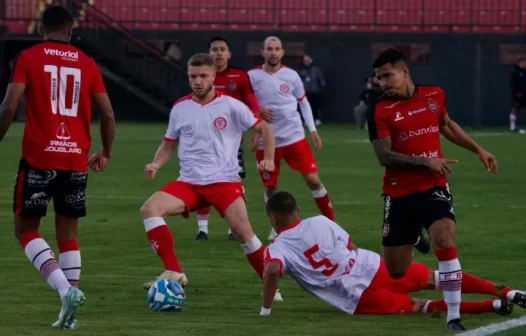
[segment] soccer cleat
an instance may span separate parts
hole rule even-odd
[[[199,231],[196,237],[196,241],[204,242],[208,241],[208,234],[202,231]]]
[[[275,302],[283,302],[284,300],[281,294],[279,289],[278,289],[275,294],[274,299]]]
[[[71,329],[76,328],[76,316],[78,308],[82,305],[85,300],[85,297],[82,291],[74,287],[70,287],[67,294],[62,299],[62,306],[60,314],[58,320],[51,326],[55,328],[67,329]],[[72,324],[74,325],[72,328]]]
[[[277,234],[275,230],[273,229],[272,229],[268,237],[268,240],[274,240],[276,238]]]
[[[447,327],[449,331],[462,331],[466,330],[462,324],[461,321],[462,320],[458,318],[452,320],[447,323]]]
[[[228,240],[231,241],[235,241],[237,240],[233,234],[231,233],[229,233],[228,236]]]
[[[511,314],[513,311],[513,303],[509,301],[505,300],[495,300],[493,303],[493,308],[495,313],[503,316],[507,316]]]
[[[426,237],[423,228],[417,240],[417,241],[414,245],[415,247],[420,253],[425,254],[429,253],[431,247],[430,242],[430,240]]]
[[[511,302],[517,305],[522,308],[526,308],[526,293],[519,291],[515,291],[515,294]]]
[[[188,280],[185,274],[173,271],[164,271],[160,276],[155,279],[151,281],[146,282],[142,285],[144,290],[149,290],[151,286],[157,282],[159,280],[172,280],[179,283],[183,288],[187,286],[188,284]]]

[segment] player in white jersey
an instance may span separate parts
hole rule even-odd
[[[322,214],[332,220],[335,219],[333,208],[326,190],[320,180],[316,163],[314,156],[305,137],[305,132],[297,109],[298,103],[304,120],[310,133],[315,147],[319,150],[323,145],[315,126],[310,105],[307,100],[302,80],[297,72],[282,65],[281,61],[284,55],[284,51],[281,41],[276,37],[268,37],[264,43],[262,54],[265,60],[265,64],[248,72],[251,83],[260,107],[261,117],[269,122],[274,131],[276,148],[275,155],[275,168],[273,172],[260,171],[260,176],[265,187],[265,201],[278,191],[278,182],[281,160],[285,160],[291,169],[300,173],[311,191],[315,201]],[[255,155],[258,161],[263,158],[264,154],[261,144]],[[268,239],[274,239],[275,233],[273,229]]]
[[[249,129],[262,134],[264,146],[264,158],[257,164],[260,170],[273,171],[274,141],[272,129],[264,122],[253,115],[246,105],[235,99],[220,93],[213,88],[215,73],[213,60],[208,54],[197,54],[190,58],[188,65],[188,75],[193,94],[178,100],[173,107],[170,116],[169,123],[164,140],[156,153],[153,162],[145,166],[146,177],[153,179],[159,169],[168,162],[179,143],[178,154],[180,166],[180,175],[177,180],[168,184],[146,201],[141,210],[147,235],[152,247],[162,260],[165,270],[159,278],[176,280],[185,287],[188,281],[176,257],[173,238],[169,229],[165,223],[164,217],[182,214],[187,219],[190,212],[209,205],[214,206],[220,215],[224,217],[241,245],[250,263],[260,277],[262,278],[264,247],[253,231],[249,222],[244,199],[243,189],[239,175],[239,167],[237,157],[239,142],[243,132]],[[156,281],[148,281],[142,286],[147,289]]]
[[[267,212],[273,227],[279,234],[265,251],[265,262],[263,300],[261,315],[270,315],[274,293],[278,287],[280,277],[286,270],[297,283],[307,291],[331,305],[349,314],[391,314],[448,311],[444,300],[433,301],[411,298],[408,293],[428,289],[432,290],[439,289],[438,272],[430,271],[425,264],[412,263],[408,272],[403,278],[396,280],[391,279],[383,261],[377,253],[355,247],[349,234],[334,222],[323,216],[314,217],[301,220],[299,216],[299,210],[292,195],[285,192],[278,192],[267,201]],[[460,308],[463,313],[478,313],[493,312],[503,315],[510,315],[514,303],[526,309],[526,294],[508,287],[499,287],[488,281],[463,272],[462,292],[467,293],[485,294],[498,297],[500,299],[477,302],[462,302]]]

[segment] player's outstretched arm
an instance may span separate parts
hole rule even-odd
[[[98,93],[93,95],[93,101],[97,110],[98,110],[100,117],[100,129],[101,137],[103,148],[103,155],[107,157],[107,158],[111,158],[113,144],[115,133],[115,123],[114,112],[109,98],[107,93]]]
[[[383,138],[376,139],[371,142],[379,162],[382,166],[390,168],[404,168],[425,167],[429,167],[429,159],[424,157],[415,156],[411,156],[396,152],[392,150],[391,143],[391,137],[381,137]]]
[[[449,118],[447,113],[440,118],[440,131],[443,136],[451,142],[472,152],[478,155],[480,160],[482,161],[488,172],[498,173],[498,165],[495,156],[485,150],[470,137],[463,130],[458,124]]]
[[[275,261],[269,261],[264,270],[263,279],[263,301],[262,308],[260,314],[262,316],[266,316],[270,315],[271,310],[274,299],[275,294],[278,289],[279,285],[280,273],[280,264]]]
[[[21,83],[12,83],[8,85],[6,94],[4,99],[0,107],[0,141],[2,141],[5,136],[11,125],[16,111],[18,107],[20,101],[25,91],[26,84]]]

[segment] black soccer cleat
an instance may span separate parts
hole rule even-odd
[[[500,301],[500,308],[495,308],[495,303],[494,306],[494,312],[499,315],[506,316],[510,315],[513,311],[513,304],[511,301],[503,300],[497,300],[495,301]]]
[[[513,303],[517,305],[522,308],[526,308],[526,293],[518,291],[516,291],[515,295],[511,301]]]
[[[431,246],[429,238],[427,238],[425,234],[423,228],[417,240],[417,241],[414,245],[417,250],[421,253],[424,254],[428,254],[430,250]]]
[[[196,241],[203,242],[209,241],[208,240],[208,234],[202,231],[199,231],[196,238]]]
[[[228,241],[237,241],[237,240],[233,234],[231,233],[229,233],[228,236]]]
[[[447,327],[449,331],[464,331],[467,329],[462,325],[461,320],[461,319],[457,318],[459,319],[454,319],[450,321],[447,323]]]

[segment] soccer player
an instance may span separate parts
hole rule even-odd
[[[369,136],[379,161],[385,168],[383,183],[383,193],[385,200],[383,222],[383,240],[385,263],[390,275],[395,279],[402,278],[409,269],[412,259],[412,248],[423,227],[428,231],[439,263],[439,277],[448,309],[447,320],[449,330],[465,330],[461,323],[459,309],[461,300],[462,274],[454,241],[456,224],[452,198],[446,175],[451,172],[450,165],[458,161],[443,158],[440,143],[440,135],[457,145],[476,153],[488,172],[497,173],[498,168],[496,158],[473,141],[448,115],[445,104],[445,92],[437,86],[416,86],[411,79],[407,62],[403,54],[395,49],[388,49],[380,54],[373,65],[384,94],[376,105],[375,112],[368,116]]]
[[[210,41],[208,46],[209,52],[213,59],[216,71],[216,75],[214,83],[215,89],[220,90],[222,93],[237,99],[245,103],[250,109],[255,116],[259,116],[259,107],[246,72],[240,69],[229,66],[229,61],[232,55],[228,41],[225,37],[216,36]],[[198,232],[196,240],[201,241],[208,241],[208,220],[210,212],[210,207],[205,207],[196,211],[198,223]],[[239,174],[242,180],[246,176],[244,160],[243,138],[242,137],[238,151],[238,160],[240,169]],[[231,242],[236,239],[229,228],[228,234],[228,238]],[[259,135],[256,139],[259,141]],[[257,135],[256,131],[253,135]]]
[[[267,248],[265,252],[263,303],[260,315],[269,315],[271,311],[273,294],[278,287],[280,277],[285,271],[302,287],[315,296],[335,307],[349,314],[408,314],[420,312],[429,313],[447,310],[444,300],[433,301],[411,298],[407,293],[425,290],[438,290],[443,284],[439,279],[438,272],[430,271],[426,265],[411,262],[407,274],[402,278],[395,280],[390,277],[383,261],[377,253],[363,249],[358,249],[353,243],[350,235],[337,224],[322,215],[301,220],[299,210],[293,197],[287,192],[278,192],[267,201],[267,211],[272,226],[279,234]],[[479,313],[494,312],[501,315],[510,315],[514,303],[526,309],[526,295],[509,287],[497,287],[493,283],[463,272],[462,292],[484,294],[500,298],[479,302],[462,302],[460,308],[463,313]]]
[[[281,61],[284,55],[284,50],[280,39],[272,36],[265,39],[262,54],[265,60],[264,64],[248,72],[253,87],[260,107],[261,117],[269,122],[274,132],[276,148],[274,161],[275,167],[273,172],[260,171],[260,176],[265,187],[265,201],[278,191],[278,182],[281,160],[285,160],[291,169],[300,173],[311,191],[315,201],[322,214],[334,221],[334,212],[327,191],[320,180],[316,163],[314,156],[305,137],[305,133],[297,107],[299,103],[301,113],[310,133],[314,146],[319,150],[322,146],[322,141],[316,129],[310,105],[306,97],[303,84],[300,77],[296,71],[282,65]],[[262,159],[264,154],[261,145],[255,154],[258,161]],[[276,233],[272,229],[268,239],[273,239]]]
[[[69,10],[59,6],[51,6],[43,12],[41,31],[44,42],[23,51],[16,60],[13,75],[3,102],[0,107],[0,141],[4,137],[9,128],[21,98],[25,93],[26,103],[26,121],[23,140],[22,153],[15,185],[13,206],[16,236],[30,261],[52,288],[56,290],[62,299],[62,307],[58,320],[53,326],[68,329],[75,328],[77,308],[83,303],[85,295],[77,288],[81,270],[81,258],[77,237],[78,219],[86,215],[86,192],[88,164],[95,172],[102,172],[111,157],[115,123],[112,107],[104,86],[100,71],[94,61],[69,43],[72,35],[73,19]],[[51,248],[38,232],[41,219],[46,215],[48,204],[52,197],[54,205],[56,237],[60,254],[57,262]],[[91,143],[90,128],[92,101],[99,111],[103,153],[95,153],[88,162]]]
[[[211,204],[226,221],[240,243],[250,263],[261,279],[262,275],[264,247],[253,231],[249,223],[239,171],[237,154],[242,133],[251,128],[262,135],[264,146],[264,157],[258,162],[258,169],[270,172],[274,170],[274,135],[268,124],[255,117],[245,104],[214,89],[215,70],[213,58],[206,54],[198,54],[191,57],[188,63],[188,77],[193,94],[182,98],[173,105],[165,137],[152,162],[145,167],[146,176],[151,179],[155,177],[158,170],[168,161],[179,144],[178,152],[180,167],[180,174],[177,180],[168,184],[146,201],[140,211],[143,218],[147,236],[153,248],[163,262],[165,271],[157,279],[171,279],[185,286],[189,283],[176,257],[173,238],[164,218],[169,216],[182,214],[187,219],[188,213]],[[148,289],[156,280],[144,283],[143,288]]]

